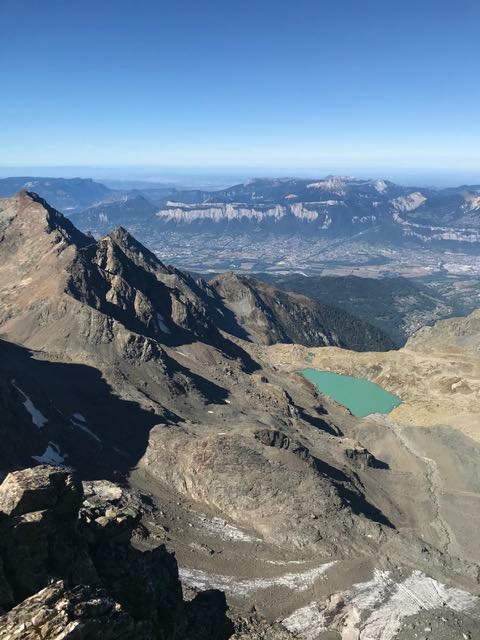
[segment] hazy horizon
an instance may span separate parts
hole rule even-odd
[[[340,166],[310,168],[300,167],[162,167],[156,166],[146,167],[112,166],[60,166],[56,165],[46,166],[0,166],[0,178],[17,177],[68,178],[91,178],[97,181],[112,182],[166,183],[196,187],[202,185],[212,188],[228,186],[254,178],[283,178],[288,177],[307,178],[320,178],[329,175],[350,176],[361,179],[386,179],[401,185],[445,187],[467,184],[480,184],[480,171],[469,171],[458,169],[429,169],[376,167],[368,168]]]

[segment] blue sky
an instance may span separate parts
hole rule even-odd
[[[480,171],[480,3],[472,0],[334,1],[311,0],[203,1],[103,0],[0,0],[0,164],[9,166],[108,165],[188,167],[329,168],[368,168],[394,167]]]

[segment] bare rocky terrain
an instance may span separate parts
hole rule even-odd
[[[418,334],[402,351],[360,353],[322,345],[343,343],[319,339],[318,347],[274,343],[284,337],[272,330],[287,326],[288,308],[273,317],[263,291],[248,291],[247,302],[259,295],[263,306],[238,306],[239,283],[222,280],[210,286],[164,264],[121,228],[96,241],[81,232],[37,196],[24,193],[0,203],[0,351],[1,452],[0,527],[6,527],[0,546],[2,561],[30,557],[37,524],[45,539],[45,550],[68,538],[69,554],[83,558],[91,573],[74,570],[61,553],[38,550],[39,558],[13,575],[11,567],[4,572],[0,638],[18,638],[27,619],[48,619],[47,636],[34,628],[26,638],[51,637],[66,619],[80,638],[94,637],[91,624],[120,625],[125,637],[186,638],[288,639],[401,640],[420,638],[480,638],[478,444],[445,413],[443,423],[422,427],[406,425],[394,416],[359,419],[317,391],[298,373],[309,357],[310,366],[360,372],[372,378],[363,362],[415,367],[403,374],[425,376],[425,414],[434,401],[426,388],[437,380],[423,366],[441,341],[443,350],[435,366],[463,367],[473,385],[476,363],[475,340],[439,329]],[[58,494],[41,488],[55,472],[76,496],[66,518],[57,516]],[[156,607],[165,595],[173,604],[167,608],[179,630],[166,626]],[[128,586],[134,585],[134,603],[119,572],[134,558]],[[101,545],[127,521],[120,543]],[[158,557],[169,567],[168,577],[148,564]],[[297,300],[292,314],[311,312],[311,304]],[[14,540],[25,535],[21,554]],[[37,470],[19,471],[37,464]]]

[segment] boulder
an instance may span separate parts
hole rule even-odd
[[[263,444],[267,446],[288,450],[299,457],[304,460],[310,460],[309,449],[297,441],[292,439],[281,431],[268,429],[267,428],[258,430],[254,433],[255,438]]]
[[[70,517],[78,512],[82,498],[82,490],[81,485],[67,470],[47,465],[42,465],[34,468],[29,468],[8,474],[0,487],[0,511],[9,516],[21,516],[28,513],[49,510],[59,516]]]
[[[87,544],[78,531],[78,511],[82,498],[81,484],[67,470],[45,465],[9,473],[0,487],[0,548],[0,558],[3,564],[4,575],[8,577],[8,589],[0,589],[0,606],[8,607],[33,594],[44,587],[53,579],[64,579],[71,582],[95,582],[99,580],[88,554]]]

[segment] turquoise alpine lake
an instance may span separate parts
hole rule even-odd
[[[387,414],[401,404],[401,399],[369,380],[310,368],[302,370],[302,374],[311,382],[315,384],[319,392],[330,397],[350,410],[353,415],[359,417],[364,417],[373,413]]]

